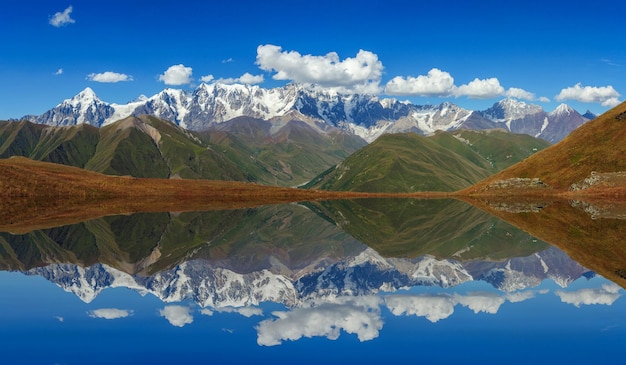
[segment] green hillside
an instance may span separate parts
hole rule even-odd
[[[13,156],[23,156],[36,160],[64,164],[84,168],[87,161],[93,157],[99,140],[99,129],[88,125],[81,125],[69,127],[50,127],[23,121],[21,122],[0,122],[0,158],[7,158]]]
[[[343,162],[321,174],[304,187],[331,190],[381,192],[454,191],[463,189],[529,156],[538,150],[546,147],[548,143],[529,136],[517,135],[502,131],[457,131],[452,133],[446,132],[439,132],[427,138],[416,134],[394,134],[384,135],[347,158]]]

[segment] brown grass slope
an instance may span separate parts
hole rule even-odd
[[[546,184],[554,191],[567,191],[573,183],[577,183],[589,176],[592,172],[605,173],[626,171],[626,101],[595,119],[581,126],[560,142],[537,153],[523,161],[474,185],[462,192],[472,194],[488,193],[489,186],[495,182],[513,178],[537,178]]]
[[[36,161],[21,157],[0,160],[0,230],[18,232],[81,221],[107,215],[141,212],[192,211],[204,210],[229,209],[299,201],[377,196],[385,196],[385,194],[376,194],[320,191],[266,186],[255,184],[229,181],[137,178],[122,176],[110,176],[64,165]]]

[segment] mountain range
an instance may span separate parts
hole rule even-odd
[[[468,110],[448,102],[437,105],[415,105],[410,102],[361,94],[341,94],[336,92],[315,90],[296,84],[269,89],[249,85],[212,83],[202,84],[191,91],[168,88],[151,97],[142,96],[136,100],[125,104],[108,103],[100,100],[90,87],[85,89],[75,96],[62,102],[52,109],[39,116],[29,115],[21,118],[35,123],[56,126],[70,126],[84,123],[101,127],[132,115],[148,114],[170,121],[188,130],[200,131],[238,117],[244,116],[271,121],[273,126],[290,114],[292,119],[300,119],[325,130],[328,125],[356,135],[370,142],[385,133],[414,132],[425,136],[439,130],[449,131],[459,129],[486,129],[501,128],[514,133],[521,133],[544,139],[553,143],[561,140],[573,130],[596,116],[588,112],[583,115],[563,103],[552,112],[546,112],[539,106],[508,98],[496,103],[489,109],[482,111]]]
[[[360,137],[351,135],[329,126],[322,133],[310,124],[284,116],[278,128],[273,128],[268,121],[246,117],[239,117],[223,123],[216,128],[201,132],[189,131],[167,121],[152,116],[143,115],[127,117],[99,128],[87,124],[59,127],[36,124],[27,121],[13,122],[0,122],[0,158],[21,156],[36,160],[68,165],[111,175],[129,175],[135,177],[227,180],[256,182],[268,185],[295,186],[311,179],[321,172],[337,163],[366,144]]]

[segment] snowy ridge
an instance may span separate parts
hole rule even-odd
[[[168,88],[149,98],[143,97],[126,104],[111,104],[101,101],[89,87],[40,116],[29,116],[23,117],[35,123],[59,126],[88,124],[100,127],[132,115],[147,114],[168,120],[188,130],[203,130],[237,117],[244,116],[268,120],[285,116],[294,111],[319,123],[338,128],[361,137],[370,143],[384,133],[414,132],[425,135],[431,134],[438,130],[505,128],[513,133],[524,133],[555,142],[589,119],[563,104],[548,115],[540,106],[526,103],[510,98],[504,99],[485,111],[470,111],[448,102],[437,105],[420,106],[394,99],[380,99],[376,96],[361,94],[343,94],[333,91],[293,84],[271,89],[266,89],[255,85],[204,83],[191,91]]]

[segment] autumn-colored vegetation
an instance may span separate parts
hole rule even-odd
[[[392,194],[382,194],[324,191],[264,186],[257,184],[226,181],[133,178],[121,176],[109,176],[63,165],[35,161],[21,157],[0,160],[0,229],[18,231],[53,226],[59,222],[68,223],[106,215],[140,212],[207,210],[222,209],[229,209],[290,202],[331,199],[343,199],[359,197],[384,197]],[[423,193],[419,196],[438,196],[438,194]]]

